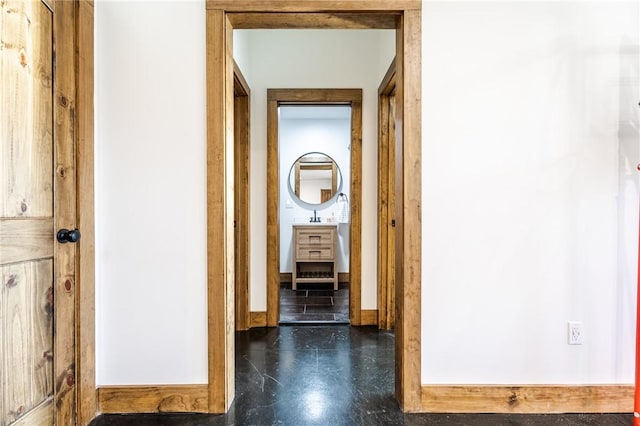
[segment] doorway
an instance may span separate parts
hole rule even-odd
[[[362,154],[362,89],[272,89],[267,92],[267,171],[267,188],[280,188],[281,179],[287,178],[279,176],[280,153],[279,144],[279,107],[286,105],[341,105],[350,107],[350,185],[349,189],[350,203],[348,226],[337,227],[334,237],[338,238],[338,232],[346,230],[348,234],[349,258],[349,319],[353,325],[360,325],[361,263],[361,230]],[[283,261],[280,257],[280,190],[267,192],[267,239],[269,246],[267,253],[267,326],[275,326],[279,323],[280,265]],[[332,199],[337,199],[338,193],[332,195]]]
[[[420,223],[421,173],[421,124],[420,120],[421,72],[421,0],[411,0],[355,2],[331,1],[301,3],[285,0],[270,3],[246,1],[209,0],[207,4],[207,116],[208,164],[216,166],[208,168],[208,203],[209,359],[209,412],[225,412],[230,405],[234,394],[233,275],[233,184],[225,177],[233,173],[232,57],[234,28],[383,28],[396,30],[396,59],[397,73],[396,108],[397,138],[395,181],[396,204],[395,299],[397,308],[396,325],[396,397],[404,411],[417,411],[421,408],[420,329],[421,227]]]
[[[353,325],[359,325],[360,299],[360,264],[361,220],[359,208],[361,193],[361,148],[362,116],[361,108],[362,98],[362,91],[358,89],[274,89],[268,91],[267,121],[268,125],[267,140],[267,167],[267,188],[278,188],[280,181],[278,170],[279,161],[278,114],[278,106],[289,104],[342,104],[351,106],[351,203],[354,207],[350,209],[350,234],[349,238],[350,254],[349,258],[350,288],[349,316]],[[267,326],[277,326],[279,317],[280,260],[279,255],[280,239],[279,214],[279,191],[269,191],[267,195],[267,239],[269,246],[267,253]]]

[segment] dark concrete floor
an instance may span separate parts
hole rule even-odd
[[[341,283],[338,290],[327,289],[327,285],[320,285],[300,284],[295,292],[291,287],[291,283],[281,283],[279,303],[280,309],[280,324],[349,324],[349,291],[348,284]]]
[[[261,328],[236,333],[236,397],[227,415],[177,414],[121,415],[102,415],[93,422],[91,426],[179,426],[214,425],[358,425],[509,426],[560,425],[564,426],[593,425],[606,426],[631,425],[632,414],[505,415],[485,414],[402,414],[393,396],[394,378],[394,336],[392,332],[379,331],[373,327],[323,326],[284,326],[277,328]]]

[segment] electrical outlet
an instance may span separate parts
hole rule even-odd
[[[584,341],[584,333],[583,326],[582,322],[578,321],[568,321],[568,345],[582,345]]]

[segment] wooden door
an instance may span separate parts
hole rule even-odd
[[[2,2],[0,20],[0,285],[0,425],[38,425],[53,424],[54,367],[53,363],[54,261],[53,94],[53,65],[52,56],[53,16],[51,10],[41,1],[8,0]]]

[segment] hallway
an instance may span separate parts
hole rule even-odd
[[[423,425],[449,426],[458,425],[488,426],[541,425],[595,425],[610,426],[631,424],[631,414],[586,415],[502,415],[488,414],[474,415],[452,414],[403,414],[392,396],[394,383],[394,334],[371,327],[327,326],[284,326],[276,328],[258,328],[236,333],[236,399],[227,415],[178,414],[118,415],[104,415],[93,421],[92,426],[135,426],[260,425]]]

